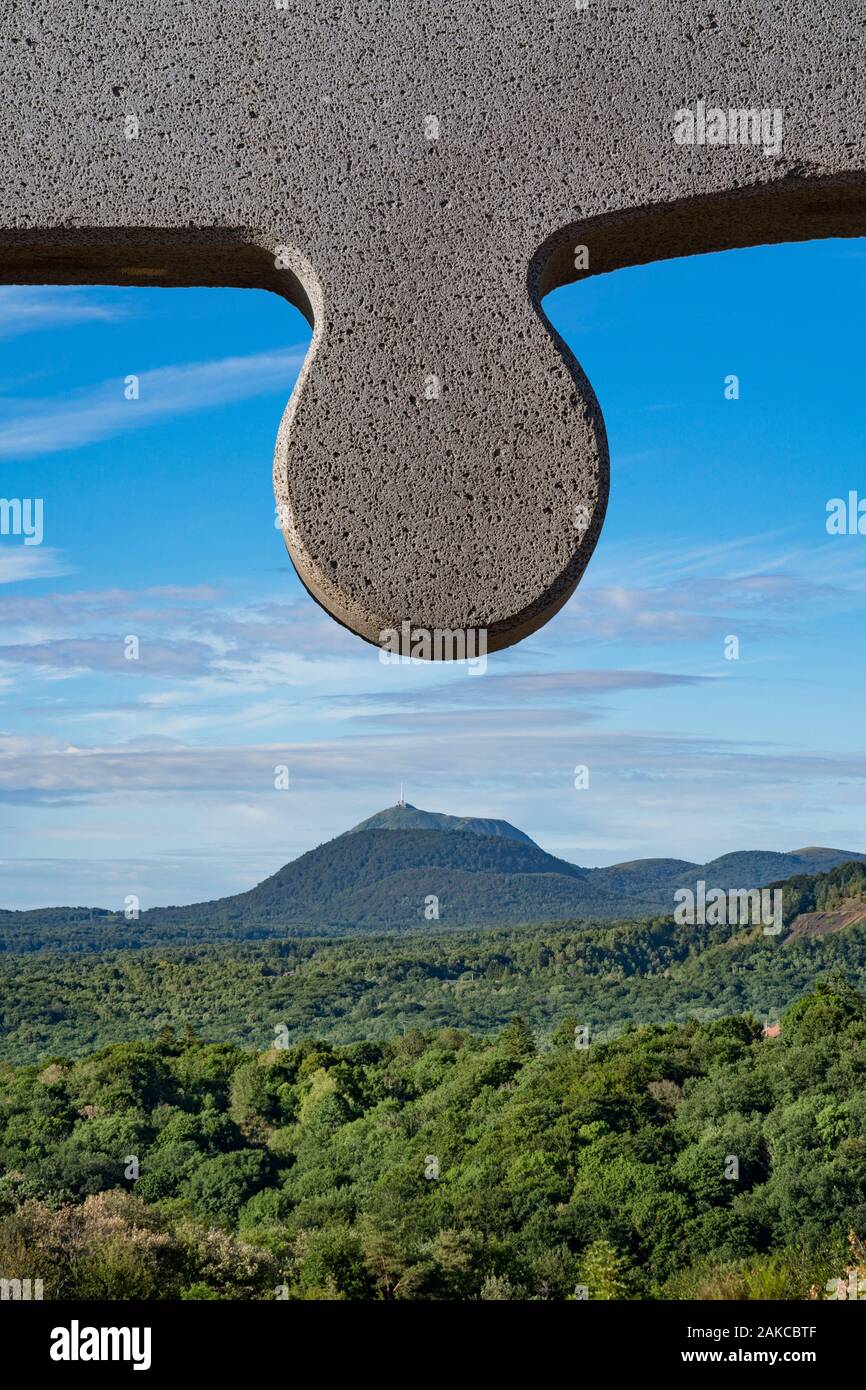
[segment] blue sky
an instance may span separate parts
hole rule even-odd
[[[395,800],[401,778],[414,805],[461,814],[506,816],[553,852],[585,865],[666,854],[700,861],[731,849],[826,844],[865,851],[866,753],[861,727],[866,536],[827,535],[827,500],[866,488],[862,438],[862,325],[866,312],[864,243],[833,241],[734,252],[621,271],[558,291],[546,306],[592,380],[606,417],[612,456],[611,502],[601,539],[581,587],[560,615],[526,643],[490,657],[483,677],[439,665],[382,666],[376,651],[334,624],[300,588],[274,523],[271,465],[276,428],[310,338],[306,323],[288,304],[262,291],[0,287],[0,497],[43,499],[43,544],[0,536],[0,906],[70,903],[116,906],[136,892],[144,904],[191,901],[248,887],[284,862]],[[589,766],[589,789],[574,789],[575,765]],[[274,767],[289,767],[289,790],[274,789]],[[739,376],[740,399],[725,399],[725,377]],[[725,660],[727,636],[739,637],[740,660]],[[139,399],[125,399],[125,379],[139,377]],[[127,637],[138,638],[139,660],[124,658]]]

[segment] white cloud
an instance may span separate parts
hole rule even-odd
[[[528,640],[527,650],[536,650],[576,638],[655,645],[702,642],[728,631],[778,633],[805,619],[861,610],[866,602],[866,576],[855,550],[825,542],[799,548],[786,546],[778,533],[766,533],[698,546],[613,544],[602,542],[591,572],[552,624]]]
[[[86,322],[111,322],[126,317],[125,310],[118,304],[104,304],[95,299],[93,292],[67,288],[52,288],[21,286],[0,286],[0,337],[7,338],[31,331],[52,330]]]
[[[187,641],[147,640],[141,645],[134,661],[127,659],[124,637],[119,635],[63,638],[38,642],[0,645],[0,664],[75,672],[121,672],[125,675],[184,677],[198,675],[209,670],[213,660],[213,650],[201,643]]]
[[[65,401],[48,398],[44,400],[7,400],[0,402],[0,458],[30,457],[78,448],[164,419],[216,408],[224,404],[283,390],[287,398],[307,351],[299,347],[280,351],[156,369],[138,375],[138,400],[126,400],[124,376],[105,383],[95,390],[79,392]]]
[[[29,547],[22,544],[7,544],[0,544],[0,584],[12,583],[36,579],[59,577],[72,572],[72,567],[65,562],[60,552],[56,549],[40,547]]]

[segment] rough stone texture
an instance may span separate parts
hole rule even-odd
[[[305,586],[339,620],[369,640],[406,619],[423,628],[485,627],[490,649],[506,646],[545,623],[574,589],[597,540],[607,498],[608,458],[601,414],[581,368],[538,310],[542,294],[576,278],[574,246],[588,245],[591,273],[687,253],[864,231],[866,149],[864,15],[860,3],[778,0],[670,5],[669,0],[589,0],[589,5],[473,0],[285,0],[95,0],[36,6],[5,0],[0,18],[4,97],[0,111],[0,280],[18,282],[257,286],[285,295],[315,324],[313,346],[276,441],[275,479],[289,550]],[[779,158],[742,146],[676,146],[674,112],[703,98],[709,106],[782,108],[785,140]],[[426,378],[439,377],[439,399],[425,399]],[[126,115],[139,119],[139,138],[125,138]],[[439,139],[427,139],[428,115],[439,121]],[[575,526],[578,505],[588,508],[588,524]]]

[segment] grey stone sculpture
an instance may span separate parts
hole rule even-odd
[[[572,593],[596,544],[608,494],[608,455],[600,409],[581,368],[539,308],[547,291],[583,276],[667,257],[767,242],[863,234],[866,202],[864,12],[858,3],[772,0],[671,4],[669,0],[499,0],[130,0],[70,0],[56,7],[6,0],[0,15],[4,93],[0,111],[0,276],[4,281],[268,287],[299,306],[315,328],[312,346],[276,441],[275,484],[289,552],[307,589],[339,621],[372,642],[405,621],[423,629],[484,629],[489,651],[510,645],[546,622]]]

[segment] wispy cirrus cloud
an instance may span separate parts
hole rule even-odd
[[[0,402],[0,458],[24,458],[76,449],[166,419],[199,412],[278,391],[288,393],[304,359],[306,348],[293,347],[283,350],[155,369],[138,375],[138,399],[128,400],[125,395],[125,378],[105,382],[97,389],[77,392],[64,399],[8,398]]]
[[[214,655],[212,649],[199,642],[172,640],[149,641],[146,647],[147,663],[142,665],[139,653],[133,661],[126,656],[124,639],[118,635],[95,635],[90,637],[60,638],[42,642],[0,645],[0,663],[67,672],[121,672],[125,674],[145,673],[150,676],[186,677],[199,675],[210,669]]]
[[[365,719],[375,719],[382,713],[458,711],[463,719],[476,717],[487,722],[492,711],[563,710],[581,707],[589,714],[599,697],[696,685],[708,680],[707,676],[633,669],[577,669],[556,671],[488,672],[482,677],[430,682],[430,667],[411,666],[407,663],[402,669],[408,679],[400,685],[357,694],[331,696],[329,703],[335,706],[346,705]]]
[[[34,595],[0,595],[0,617],[5,627],[22,626],[28,624],[67,628],[70,623],[78,625],[79,630],[92,620],[119,618],[126,622],[131,614],[140,618],[145,612],[155,620],[164,621],[168,612],[188,611],[188,606],[196,604],[214,604],[219,597],[219,590],[211,585],[165,585],[133,590],[118,589],[82,590]],[[25,571],[20,577],[35,577]]]
[[[21,544],[0,543],[0,584],[8,584],[29,580],[58,577],[71,573],[73,567],[66,562],[58,550],[44,547],[29,547]]]
[[[616,730],[581,728],[577,735],[567,713],[544,710],[518,730],[507,720],[437,718],[366,731],[357,737],[246,743],[216,746],[157,736],[134,738],[118,744],[71,743],[48,735],[0,735],[0,796],[108,798],[133,791],[161,795],[183,790],[273,794],[274,763],[289,763],[299,800],[314,790],[382,795],[383,785],[392,790],[392,768],[411,769],[421,736],[436,750],[436,759],[415,770],[416,785],[450,787],[455,777],[479,779],[475,786],[514,788],[517,781],[545,792],[572,789],[572,753],[583,751],[598,774],[597,793],[605,794],[604,782],[614,779],[636,790],[643,786],[677,786],[677,794],[698,806],[710,785],[729,810],[762,787],[768,799],[786,785],[800,796],[805,782],[825,783],[832,789],[866,785],[866,752],[802,755],[793,767],[789,748],[776,743],[638,729]],[[334,833],[345,827],[336,819]]]
[[[25,286],[0,286],[0,338],[7,338],[34,331],[53,330],[90,322],[112,322],[125,318],[127,311],[118,303],[101,303],[90,290],[77,290],[65,287],[56,289]]]
[[[781,632],[791,623],[801,626],[803,619],[860,610],[866,603],[866,574],[854,549],[820,542],[810,546],[791,546],[780,533],[752,534],[705,545],[676,547],[668,543],[643,546],[607,546],[590,574],[547,632],[529,640],[539,646],[549,645],[551,633],[569,639],[577,636],[653,644],[701,642],[730,630],[741,632]]]

